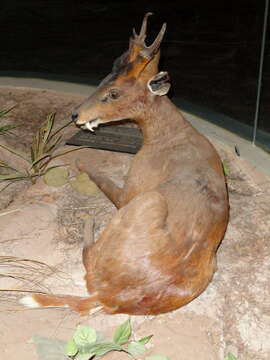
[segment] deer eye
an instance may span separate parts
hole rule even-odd
[[[112,98],[110,99],[115,100],[119,98],[120,96],[120,92],[116,89],[111,89],[108,94],[109,98]]]
[[[110,89],[108,92],[101,100],[102,103],[106,103],[110,100],[115,100],[119,98],[120,96],[120,91],[117,89]]]

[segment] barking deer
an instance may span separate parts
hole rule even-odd
[[[116,206],[118,211],[95,243],[87,244],[83,250],[83,261],[86,271],[85,279],[90,296],[85,298],[63,295],[37,294],[22,299],[22,303],[29,306],[67,306],[79,312],[86,312],[101,307],[105,313],[150,314],[157,314],[171,311],[186,304],[202,293],[211,280],[216,269],[216,251],[224,235],[227,226],[229,209],[227,192],[221,160],[211,143],[185,120],[178,108],[166,96],[170,87],[168,72],[158,72],[160,46],[167,24],[163,25],[154,42],[149,46],[145,45],[147,19],[151,13],[146,13],[139,35],[133,29],[133,36],[130,40],[128,51],[115,61],[111,72],[101,83],[95,92],[75,110],[72,116],[77,125],[92,131],[98,125],[129,118],[135,121],[142,131],[144,140],[142,147],[134,157],[123,188],[117,186],[98,169],[91,168],[89,176]]]

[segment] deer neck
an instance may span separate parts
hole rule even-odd
[[[153,145],[157,143],[161,144],[165,142],[170,141],[174,138],[182,135],[185,128],[190,127],[190,125],[184,118],[177,107],[171,102],[167,96],[157,96],[151,104],[147,104],[146,109],[143,114],[140,118],[134,119],[142,130],[144,139],[144,145]]]

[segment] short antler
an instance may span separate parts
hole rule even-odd
[[[145,48],[144,49],[140,51],[140,53],[142,56],[147,58],[150,59],[159,51],[160,45],[164,36],[166,29],[166,23],[164,23],[158,35],[154,41],[149,47],[145,46]]]
[[[146,46],[145,42],[147,27],[147,21],[149,16],[153,15],[153,13],[149,12],[147,13],[146,13],[144,17],[139,35],[136,32],[134,28],[133,29],[133,35],[134,37],[130,39],[129,56],[129,61],[131,62],[135,60],[138,55],[140,55],[148,59],[151,59],[158,51],[166,30],[166,23],[164,23],[157,37],[154,42],[150,46]]]
[[[132,76],[137,77],[149,63],[149,68],[147,72],[147,75],[151,73],[151,75],[158,70],[157,69],[159,59],[159,55],[157,55],[159,51],[160,45],[164,36],[166,29],[166,23],[164,23],[158,35],[154,41],[150,46],[146,46],[145,41],[146,37],[147,25],[148,18],[153,13],[149,12],[145,14],[140,31],[139,36],[133,27],[133,36],[130,40],[128,55],[128,63],[133,65],[129,71],[129,75]],[[150,60],[152,63],[150,66]]]
[[[130,62],[134,61],[139,54],[141,50],[145,48],[146,47],[145,42],[147,26],[147,23],[148,17],[152,15],[152,13],[148,12],[144,17],[139,35],[138,36],[136,32],[134,27],[133,30],[133,37],[130,38],[129,49],[129,62]]]
[[[159,33],[153,43],[149,47],[145,43],[147,28],[147,22],[148,18],[153,13],[149,12],[145,14],[140,31],[139,36],[133,28],[133,37],[130,38],[129,47],[128,51],[115,61],[113,67],[113,72],[118,75],[118,81],[120,82],[125,80],[130,77],[137,78],[140,76],[140,80],[141,79],[147,80],[158,72],[159,54],[159,50],[161,42],[164,36],[166,29],[166,23],[164,23]]]
[[[144,17],[141,28],[140,33],[141,34],[137,35],[135,29],[134,27],[133,29],[134,40],[137,42],[142,42],[144,45],[144,41],[146,37],[147,23],[148,17],[154,14],[150,12],[148,12]]]

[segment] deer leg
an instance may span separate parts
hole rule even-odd
[[[113,203],[117,208],[121,208],[121,196],[123,189],[117,186],[114,182],[101,172],[97,170],[98,169],[92,167],[92,171],[90,172],[87,168],[82,162],[78,161],[76,161],[76,165],[79,170],[86,173],[89,177]]]
[[[90,217],[86,219],[84,226],[84,230],[83,257],[83,262],[84,266],[86,269],[87,271],[88,265],[87,258],[88,260],[89,256],[89,254],[93,245],[94,245],[94,222],[93,218]]]
[[[89,293],[93,295],[95,293],[95,289],[92,282],[92,278],[94,277],[93,272],[93,265],[95,262],[95,257],[93,253],[92,249],[95,243],[94,238],[94,221],[92,218],[88,218],[85,223],[84,230],[84,241],[82,254],[82,258],[83,264],[85,268],[86,274],[84,278],[86,283],[86,287],[87,287]]]

